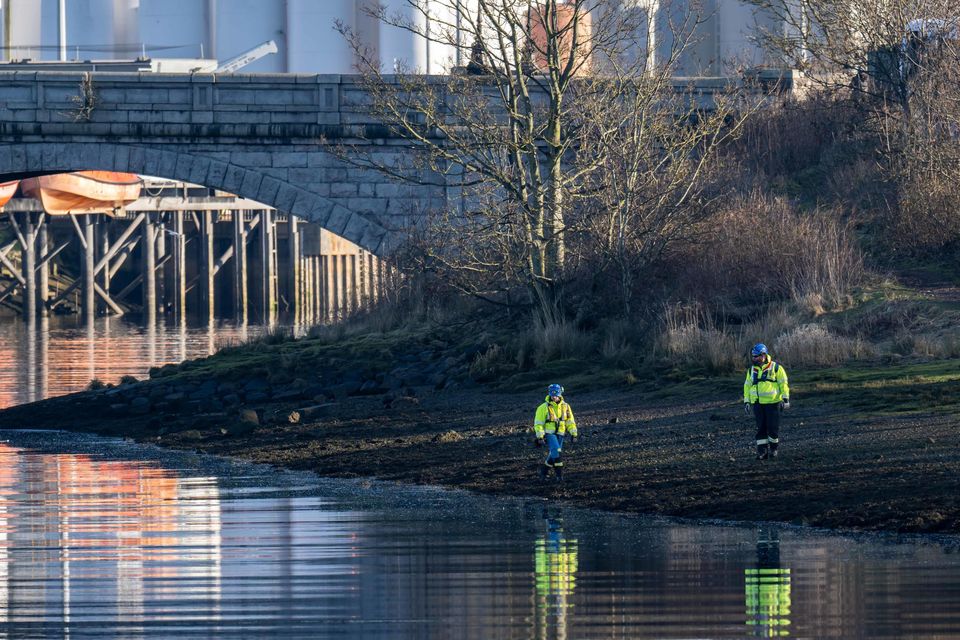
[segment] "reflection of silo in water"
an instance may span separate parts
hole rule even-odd
[[[9,622],[10,599],[10,553],[11,539],[10,534],[15,524],[15,516],[13,512],[13,507],[15,503],[16,488],[19,473],[18,466],[19,455],[17,449],[4,444],[0,443],[0,626]]]
[[[175,473],[138,462],[104,460],[84,455],[46,454],[24,451],[0,444],[0,592],[8,624],[35,624],[42,621],[50,631],[61,626],[65,635],[74,624],[82,624],[75,613],[83,610],[85,623],[94,615],[105,620],[122,620],[126,632],[136,633],[145,619],[171,614],[168,600],[185,597],[171,583],[184,578],[207,578],[212,599],[219,595],[219,502],[216,482],[206,481],[202,487],[181,489]],[[197,561],[200,554],[209,561]]]
[[[178,479],[176,502],[178,509],[176,524],[177,537],[175,543],[182,551],[177,554],[177,577],[194,580],[193,598],[200,600],[196,604],[197,608],[207,607],[206,615],[212,620],[219,620],[223,601],[222,578],[223,546],[223,506],[217,477],[191,477]]]
[[[756,567],[745,568],[745,587],[746,623],[753,635],[761,637],[780,637],[789,635],[791,600],[791,590],[790,569],[782,567],[780,562],[779,533],[775,528],[762,528],[758,533]]]
[[[288,630],[303,628],[304,620],[313,620],[322,614],[346,620],[358,619],[360,600],[368,597],[358,598],[358,537],[356,524],[352,514],[333,509],[321,498],[310,496],[273,495],[254,488],[224,490],[221,535],[221,601],[224,613],[240,611],[251,624],[267,620]]]
[[[56,466],[51,459],[0,443],[0,465],[4,470],[2,494],[11,498],[4,500],[4,551],[2,558],[6,597],[3,601],[7,623],[12,625],[52,619],[68,619],[70,615],[68,592],[69,584],[61,569],[61,556],[58,547],[61,504],[56,499]],[[39,499],[28,501],[22,500],[23,493]],[[52,498],[44,498],[52,492]]]

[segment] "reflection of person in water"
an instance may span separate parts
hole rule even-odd
[[[778,529],[765,527],[759,530],[756,548],[757,558],[756,568],[745,568],[746,602],[746,624],[752,629],[752,635],[760,637],[783,637],[789,635],[791,596],[790,569],[781,567]]]
[[[565,538],[561,520],[550,517],[544,512],[545,534],[535,542],[535,578],[537,614],[536,623],[539,638],[555,637],[561,640],[567,637],[567,613],[572,607],[570,600],[576,585],[576,574],[578,567],[578,540]],[[556,628],[555,634],[550,633],[551,628]]]

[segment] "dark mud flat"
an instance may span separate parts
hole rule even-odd
[[[336,477],[371,477],[408,483],[452,486],[487,494],[543,496],[581,506],[620,512],[745,521],[778,521],[822,527],[929,533],[960,533],[960,425],[953,414],[865,415],[836,406],[800,404],[785,415],[780,458],[774,461],[754,461],[752,420],[743,415],[739,404],[718,398],[682,405],[644,402],[628,393],[597,392],[570,397],[583,435],[579,443],[566,447],[566,482],[538,481],[535,473],[543,454],[531,444],[528,427],[539,396],[447,391],[386,399],[376,396],[343,398],[304,415],[296,425],[284,419],[297,405],[276,403],[255,407],[264,424],[239,428],[236,413],[180,415],[114,415],[90,392],[5,409],[0,414],[1,428],[55,428],[124,436],[173,448],[203,451]]]

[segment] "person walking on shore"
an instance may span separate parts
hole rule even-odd
[[[752,412],[757,426],[756,439],[758,461],[777,457],[779,445],[779,431],[781,411],[790,407],[788,377],[784,368],[770,357],[767,347],[762,343],[757,343],[751,351],[752,364],[747,370],[743,390],[743,398],[745,412],[748,416]]]
[[[548,448],[548,455],[539,472],[540,479],[546,479],[552,468],[558,481],[563,481],[563,462],[561,457],[564,438],[569,434],[575,442],[578,437],[578,433],[573,413],[570,405],[566,403],[563,397],[563,387],[558,384],[552,384],[548,387],[546,400],[537,409],[535,415],[533,429],[535,437],[535,444],[539,447],[546,444]]]

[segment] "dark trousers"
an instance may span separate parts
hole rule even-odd
[[[779,441],[780,411],[779,403],[767,404],[754,403],[752,406],[757,427],[756,438],[757,447],[765,447],[769,444],[771,450],[777,450]]]

